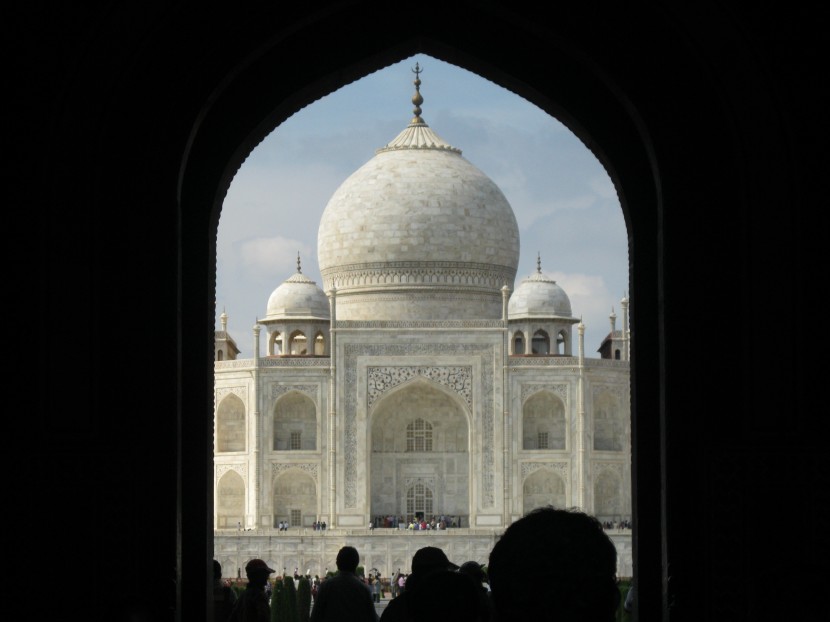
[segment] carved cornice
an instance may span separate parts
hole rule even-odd
[[[288,357],[259,358],[259,366],[263,368],[282,367],[317,367],[329,369],[331,363],[330,356],[294,356]]]
[[[246,480],[248,468],[246,463],[237,463],[233,464],[219,464],[215,466],[215,471],[216,483],[220,480],[223,475],[229,471],[233,471],[240,475],[245,480]]]
[[[419,329],[442,328],[458,329],[477,328],[489,328],[502,330],[503,326],[501,320],[427,320],[377,321],[346,320],[337,322],[336,326],[337,330],[346,329]]]
[[[592,469],[595,479],[603,473],[606,472],[611,472],[618,476],[622,482],[624,474],[624,465],[620,462],[598,461],[592,461]]]
[[[311,476],[317,486],[318,482],[318,464],[314,463],[272,463],[272,476],[274,480],[278,477],[286,472],[293,470],[299,470]]]
[[[578,358],[565,356],[534,356],[530,355],[526,356],[522,355],[517,356],[511,355],[508,359],[508,363],[509,367],[549,366],[566,367],[578,368]]]
[[[540,391],[545,390],[549,391],[560,397],[566,406],[568,405],[568,385],[566,384],[524,383],[521,386],[521,404],[524,404],[530,396]]]
[[[404,480],[404,490],[408,491],[412,486],[418,483],[424,484],[428,488],[434,493],[437,492],[436,486],[436,482],[434,477],[405,477]]]
[[[215,403],[218,405],[224,397],[230,394],[235,395],[241,399],[247,411],[247,389],[243,386],[238,386],[234,387],[219,387],[215,389]]]
[[[439,261],[432,262],[420,261],[405,261],[403,262],[380,262],[342,265],[320,270],[326,292],[333,287],[340,291],[363,287],[414,286],[445,287],[443,286],[477,287],[500,289],[505,282],[513,283],[516,271],[513,267],[469,262]]]
[[[317,403],[319,385],[305,384],[293,384],[289,385],[277,384],[276,383],[271,385],[271,398],[275,399],[291,391],[295,391],[303,393],[309,396],[315,404],[315,406],[319,406]]]
[[[541,469],[547,469],[561,476],[566,483],[569,481],[569,463],[565,461],[549,462],[521,462],[521,479],[523,483],[529,475]]]
[[[385,367],[373,367],[367,368],[368,389],[367,394],[367,409],[371,408],[374,403],[385,393],[396,386],[418,377],[422,377],[439,384],[451,390],[460,396],[471,410],[472,406],[472,366],[387,366]]]

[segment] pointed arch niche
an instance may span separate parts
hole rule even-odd
[[[240,474],[233,470],[229,470],[220,477],[217,487],[217,496],[216,524],[218,528],[235,528],[240,525],[245,526],[245,503],[246,489],[244,481]]]
[[[290,391],[278,399],[274,405],[273,424],[273,449],[277,451],[305,450],[312,451],[316,449],[317,426],[317,408],[313,400],[308,396],[298,391]]]
[[[243,452],[246,448],[245,422],[246,422],[245,406],[241,398],[231,393],[221,399],[217,408],[216,415],[215,437],[216,451],[221,453],[228,452]]]
[[[465,406],[459,398],[439,384],[421,377],[391,389],[375,404],[370,416],[370,461],[371,515],[408,516],[408,508],[428,506],[437,514],[469,516],[470,468],[470,436],[469,415]]]

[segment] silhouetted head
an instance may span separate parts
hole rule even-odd
[[[460,566],[459,571],[461,573],[467,574],[473,578],[479,584],[486,581],[486,576],[482,568],[481,564],[475,561],[467,561]]]
[[[270,568],[262,559],[253,559],[247,563],[245,568],[248,579],[251,584],[260,586],[264,586],[267,582],[269,575],[276,572],[275,570]]]
[[[420,549],[414,554],[411,567],[413,575],[422,575],[430,572],[442,570],[458,570],[458,566],[450,562],[443,550],[437,547],[429,546]]]
[[[214,559],[213,562],[213,575],[214,579],[221,579],[222,575],[222,569],[221,565],[218,561]]]
[[[508,527],[491,552],[488,567],[488,577],[494,604],[501,622],[524,620],[567,622],[613,622],[620,598],[616,577],[616,548],[596,518],[575,510],[563,510],[547,507],[534,510]],[[538,588],[528,590],[528,579]]]
[[[339,551],[336,558],[336,564],[339,571],[355,573],[359,562],[359,553],[354,547],[348,546],[344,546]]]

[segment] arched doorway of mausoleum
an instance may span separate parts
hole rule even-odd
[[[469,412],[460,398],[438,383],[420,377],[391,390],[379,400],[371,413],[370,445],[371,449],[370,465],[371,516],[376,523],[388,517],[402,518],[406,523],[419,514],[427,518],[445,516],[450,524],[452,518],[466,526],[469,522],[471,484],[470,479]]]
[[[318,515],[317,500],[317,487],[313,477],[298,468],[291,468],[275,476],[273,487],[273,526],[277,527],[281,523],[286,523],[291,527],[311,526],[317,519]]]

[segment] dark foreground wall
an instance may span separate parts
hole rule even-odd
[[[278,123],[317,98],[386,64],[420,51],[468,68],[532,101],[570,126],[606,165],[621,195],[630,232],[632,323],[635,340],[633,383],[636,559],[643,620],[805,620],[824,578],[825,517],[815,509],[829,494],[822,386],[827,334],[821,329],[825,237],[819,219],[827,202],[820,182],[826,168],[818,149],[826,139],[818,87],[827,71],[818,64],[816,15],[768,3],[745,16],[703,0],[687,7],[557,6],[541,14],[526,1],[423,2],[412,5],[384,2],[321,2],[242,9],[224,2],[213,10],[191,3],[130,4],[99,10],[70,5],[7,17],[13,51],[7,98],[13,104],[12,183],[7,230],[18,250],[7,267],[17,298],[32,302],[6,330],[22,334],[37,363],[25,377],[35,378],[36,413],[19,415],[33,439],[16,465],[37,477],[24,479],[21,521],[43,537],[29,538],[29,555],[68,577],[76,567],[98,567],[96,598],[62,600],[61,607],[86,619],[118,620],[139,609],[160,620],[205,620],[211,556],[211,366],[216,222],[226,186],[250,149]],[[40,259],[40,275],[33,280],[30,257]]]

